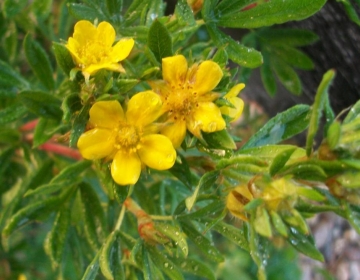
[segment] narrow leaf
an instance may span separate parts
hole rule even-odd
[[[335,70],[330,70],[325,73],[321,82],[319,86],[316,94],[314,103],[312,107],[312,112],[310,117],[309,128],[307,137],[306,142],[306,152],[309,157],[312,152],[312,149],[315,136],[318,129],[320,120],[325,103],[326,99],[326,95],[328,95],[328,89],[332,82],[335,77]]]
[[[242,148],[242,149],[249,148],[278,143],[291,137],[301,132],[307,128],[309,119],[308,115],[310,107],[306,105],[297,105],[277,115],[268,121],[258,132],[254,134]]]
[[[326,1],[327,0],[310,0],[294,1],[273,0],[265,2],[265,1],[250,9],[245,10],[233,9],[226,9],[227,13],[223,14],[218,13],[216,16],[217,24],[224,27],[243,28],[248,28],[248,29],[284,23],[290,21],[297,20],[301,20],[311,16],[312,15],[322,8]]]
[[[75,66],[75,65],[71,56],[68,50],[65,46],[65,45],[59,43],[53,42],[53,49],[57,64],[69,78],[70,72]]]
[[[45,87],[49,90],[53,90],[55,86],[53,75],[53,70],[51,66],[49,58],[45,51],[40,44],[32,39],[30,34],[26,34],[23,45],[24,47],[26,57],[29,64],[32,69],[37,77]]]
[[[148,45],[150,49],[154,54],[157,60],[161,63],[163,57],[164,58],[170,56],[172,56],[173,53],[172,48],[172,41],[171,36],[169,32],[165,26],[159,21],[155,20],[152,24],[149,31],[148,38]]]
[[[18,94],[18,97],[23,104],[33,113],[41,117],[56,119],[61,119],[62,112],[60,108],[61,104],[61,101],[52,95],[41,91],[23,91]]]

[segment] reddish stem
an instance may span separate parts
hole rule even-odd
[[[54,143],[46,143],[38,147],[40,148],[38,149],[51,152],[67,157],[72,158],[76,160],[81,160],[82,158],[82,157],[78,150],[73,149],[65,146]]]

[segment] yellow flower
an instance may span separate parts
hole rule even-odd
[[[294,203],[297,196],[297,187],[289,180],[284,179],[286,178],[282,178],[272,182],[268,185],[265,188],[261,195],[265,202],[268,208],[275,211],[284,203],[284,205],[291,205]]]
[[[248,185],[240,185],[235,188],[229,192],[229,193],[226,200],[226,207],[230,212],[234,216],[243,220],[246,221],[248,220],[245,213],[244,213],[243,209],[246,205],[248,203],[254,199],[253,195],[249,190],[247,186]]]
[[[201,131],[208,132],[213,132],[221,130],[225,128],[225,122],[221,115],[220,109],[212,102],[218,97],[218,94],[212,92],[222,78],[223,74],[221,69],[217,63],[208,60],[196,65],[189,68],[185,57],[180,55],[169,57],[162,59],[162,66],[163,80],[151,82],[149,82],[153,89],[161,96],[163,103],[163,110],[165,113],[166,125],[162,128],[161,132],[171,140],[175,148],[180,146],[185,137],[187,129],[196,137],[201,138]]]
[[[118,62],[123,60],[128,56],[134,45],[134,40],[130,38],[124,38],[119,41],[113,46],[116,34],[114,28],[107,22],[101,22],[98,26],[94,26],[90,21],[82,20],[75,24],[73,37],[70,37],[66,46],[66,47],[70,52],[76,65],[80,68],[86,80],[100,69],[107,69],[113,71],[124,72],[123,67]]]
[[[126,113],[118,101],[99,101],[92,106],[89,113],[90,117],[89,122],[91,129],[82,134],[78,141],[77,145],[83,157],[90,160],[106,158],[107,159],[113,159],[111,166],[111,173],[114,180],[121,185],[135,184],[139,178],[142,164],[154,169],[161,170],[165,170],[172,167],[176,158],[176,152],[170,140],[164,135],[156,134],[157,128],[153,123],[159,116],[161,112],[162,104],[160,97],[155,93],[151,91],[145,91],[135,95],[128,101]]]
[[[229,92],[223,97],[230,102],[235,108],[232,108],[228,106],[224,106],[220,107],[220,110],[222,114],[229,116],[232,120],[232,122],[237,120],[243,112],[244,104],[243,100],[237,96],[241,90],[245,87],[245,84],[241,83],[242,84],[238,84],[231,88]]]

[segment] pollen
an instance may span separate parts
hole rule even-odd
[[[120,126],[113,131],[116,133],[115,142],[115,148],[118,149],[130,150],[132,151],[136,150],[141,141],[141,136],[142,134],[140,129],[135,127],[135,126],[124,123],[123,122]]]
[[[197,96],[193,92],[191,86],[186,87],[180,86],[176,88],[172,87],[172,91],[169,95],[164,98],[164,105],[165,109],[169,112],[169,117],[172,117],[174,120],[186,118],[187,116],[191,115],[194,108],[198,106]]]

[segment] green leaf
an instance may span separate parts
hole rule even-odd
[[[271,64],[274,70],[280,81],[284,86],[284,87],[292,93],[296,95],[300,95],[302,90],[301,82],[299,77],[295,70],[285,62],[284,61],[279,59],[274,58],[271,60]]]
[[[304,70],[310,70],[314,68],[314,66],[313,62],[309,56],[308,56],[303,52],[293,47],[292,47],[284,45],[282,46],[277,46],[272,52],[283,60],[287,63],[293,67],[298,68]]]
[[[2,4],[3,14],[4,12],[5,17],[10,18],[14,17],[26,7],[27,3],[26,1],[19,1],[9,0],[5,0]]]
[[[124,270],[121,261],[121,250],[119,240],[119,231],[113,231],[107,238],[102,248],[100,253],[99,260],[100,268],[102,273],[106,279],[112,279],[116,280],[125,279]]]
[[[85,235],[90,245],[94,251],[100,250],[100,245],[105,238],[106,226],[105,215],[98,196],[91,186],[85,183],[81,183],[80,187],[81,201],[82,211],[84,223]]]
[[[155,20],[150,27],[148,35],[148,45],[150,49],[154,54],[157,60],[161,63],[162,59],[163,58],[168,57],[173,55],[172,46],[172,41],[171,36],[169,32],[165,26],[159,21]]]
[[[215,44],[219,48],[225,48],[230,59],[236,63],[242,66],[250,68],[255,68],[261,65],[263,61],[262,62],[262,57],[261,53],[256,50],[252,48],[247,47],[237,42],[227,35],[221,31],[213,24],[206,24],[207,28],[210,35]]]
[[[328,89],[332,82],[335,77],[335,70],[330,70],[325,73],[321,82],[319,86],[316,94],[314,103],[312,107],[312,112],[310,117],[309,128],[307,137],[306,142],[306,152],[308,157],[312,153],[312,149],[315,136],[318,129],[320,120],[325,103],[328,93]]]
[[[26,192],[25,196],[36,195],[42,194],[42,195],[55,192],[62,189],[67,188],[76,184],[82,180],[82,175],[81,177],[82,172],[86,171],[91,165],[91,161],[85,161],[80,161],[66,167],[58,174],[54,177],[52,179],[49,183],[42,185],[37,185],[35,189],[31,189]]]
[[[188,259],[179,258],[175,257],[177,258],[171,258],[171,259],[174,263],[176,265],[183,271],[200,277],[203,279],[214,280],[216,279],[214,273],[208,266],[201,262],[195,259],[187,258]]]
[[[40,201],[37,201],[29,205],[28,205],[21,209],[13,215],[4,228],[2,233],[4,237],[9,236],[13,231],[31,221],[35,219],[46,212],[51,212],[59,205],[61,201],[59,197],[49,197],[51,198],[44,199]]]
[[[64,250],[65,243],[67,238],[68,229],[70,224],[70,208],[68,204],[67,206],[62,208],[57,214],[55,221],[51,230],[48,234],[46,238],[44,246],[45,246],[45,251],[49,256],[51,260],[53,268],[56,268],[61,262]]]
[[[215,9],[215,13],[219,15],[224,15],[234,13],[235,11],[239,11],[248,6],[254,2],[256,1],[252,0],[240,0],[236,1],[232,0],[223,0],[217,5]]]
[[[276,0],[272,0],[267,2],[263,2],[252,8],[247,10],[231,9],[226,9],[226,13],[215,10],[216,24],[223,27],[244,28],[250,29],[253,28],[258,28],[263,26],[267,26],[275,24],[279,24],[295,20],[301,20],[311,16],[312,15],[322,8],[326,1],[327,0],[294,0],[290,1]]]
[[[156,223],[156,228],[159,232],[168,237],[175,242],[176,246],[180,249],[183,254],[184,257],[187,257],[188,253],[188,247],[186,239],[186,236],[181,232],[180,228],[172,226],[172,225],[161,223]]]
[[[73,125],[71,131],[69,143],[70,147],[76,147],[78,139],[84,131],[89,118],[89,111],[91,107],[91,102],[92,101],[88,100],[80,111],[76,116],[74,120]]]
[[[355,103],[355,104],[348,113],[343,122],[343,124],[348,124],[350,123],[360,116],[360,100]]]
[[[330,149],[333,150],[335,149],[339,142],[339,141],[341,134],[341,126],[339,122],[335,121],[328,127],[326,138]]]
[[[296,47],[306,46],[315,42],[319,40],[319,38],[316,34],[311,31],[303,29],[281,28],[263,28],[258,32],[258,36],[262,38],[266,42],[271,45],[282,46],[286,45]]]
[[[143,246],[142,249],[142,264],[144,276],[144,280],[160,279],[164,276],[156,275],[158,272],[158,270],[156,266],[155,266],[153,261],[151,259],[150,255],[147,250],[145,246]]]
[[[46,142],[48,140],[56,133],[60,131],[63,127],[63,125],[57,125],[59,124],[57,120],[50,119],[46,118],[40,118],[35,128],[33,142],[33,148],[35,148]]]
[[[207,133],[203,132],[202,135],[204,139],[209,146],[211,148],[236,149],[236,145],[233,139],[226,129],[222,130],[211,133]]]
[[[268,121],[258,132],[254,134],[242,148],[243,149],[278,143],[291,137],[301,132],[307,128],[308,124],[309,115],[310,107],[306,105],[297,105],[277,115]]]
[[[345,212],[345,217],[350,223],[359,235],[360,233],[360,213],[358,207],[356,210],[356,206],[353,206],[348,203],[345,202],[341,204],[343,205],[345,209],[344,214]]]
[[[285,150],[281,153],[280,153],[275,156],[273,161],[270,167],[270,169],[269,171],[271,176],[273,176],[280,170],[284,167],[286,163],[289,159],[296,149],[296,147],[292,147],[290,148]]]
[[[151,5],[151,0],[135,0],[131,2],[131,4],[127,10],[125,16],[125,25],[128,26],[132,25],[132,23],[139,19],[143,10],[147,8],[147,6]]]
[[[275,96],[277,90],[277,86],[275,78],[275,76],[271,67],[269,59],[269,54],[266,52],[263,53],[264,60],[264,64],[261,66],[260,71],[262,83],[264,84],[265,89],[269,94],[271,96]]]
[[[9,106],[4,109],[0,110],[0,125],[6,124],[17,120],[24,116],[27,112],[27,108],[24,105],[17,103],[14,104]]]
[[[186,208],[190,211],[195,203],[199,192],[200,188],[205,189],[214,184],[219,177],[220,173],[218,170],[214,170],[206,173],[202,176],[193,194],[187,198],[186,199],[185,204],[186,202]]]
[[[355,8],[352,3],[348,0],[337,0],[337,1],[342,3],[344,6],[346,12],[350,20],[357,24],[359,27],[360,25],[360,19],[356,9]]]
[[[88,266],[82,278],[82,280],[95,280],[96,277],[98,273],[100,264],[99,263],[99,258],[101,250],[100,252],[100,249],[92,261]]]
[[[256,210],[256,214],[255,219],[253,224],[256,231],[256,232],[265,237],[271,238],[270,237],[272,236],[272,232],[271,227],[269,214],[268,214],[266,209],[262,207],[258,207]]]
[[[150,245],[145,245],[147,250],[149,253],[151,257],[151,259],[157,267],[167,275],[170,279],[177,280],[184,279],[181,272],[180,271],[174,263],[155,247]]]
[[[27,60],[31,68],[37,77],[41,82],[48,90],[52,90],[55,88],[55,84],[53,76],[53,70],[51,66],[49,58],[47,54],[40,44],[32,39],[30,34],[26,34],[23,44],[24,49]]]
[[[18,73],[9,65],[3,61],[0,60],[0,84],[2,88],[15,88],[15,90],[29,88],[29,83]]]
[[[196,20],[195,22],[194,14],[191,8],[187,2],[186,0],[181,0],[176,2],[178,3],[176,4],[174,13],[175,15],[177,20],[179,21],[180,25],[191,26],[197,25],[196,24]]]
[[[69,78],[70,74],[70,72],[75,66],[75,65],[72,58],[70,53],[66,47],[65,46],[65,45],[59,43],[53,42],[53,43],[52,47],[54,52],[57,64]]]
[[[173,176],[174,176],[178,179],[187,187],[191,190],[192,186],[192,175],[189,166],[185,157],[178,152],[177,154],[180,159],[181,159],[181,163],[180,163],[177,161],[175,161],[175,163],[171,169],[169,170]]]
[[[290,174],[294,176],[294,178],[299,179],[309,180],[316,181],[325,181],[327,177],[327,175],[323,169],[315,163],[300,162],[289,166],[285,168],[287,169],[282,170],[282,175],[285,175]]]
[[[184,232],[190,240],[192,240],[196,246],[209,260],[217,262],[221,262],[225,260],[224,259],[223,255],[212,245],[212,242],[199,232],[191,222],[181,222],[181,226]]]
[[[324,262],[324,258],[322,254],[319,252],[314,243],[313,237],[309,235],[305,235],[299,232],[296,228],[292,227],[290,227],[288,239],[288,241],[295,249],[311,258],[319,261]]]
[[[69,2],[68,7],[69,11],[72,16],[79,20],[87,20],[92,22],[96,19],[100,22],[106,20],[105,16],[100,9],[96,9],[95,7],[91,7],[87,5],[84,4],[70,3]]]
[[[62,112],[60,108],[61,104],[61,101],[52,95],[44,92],[38,91],[23,91],[18,94],[18,97],[23,104],[33,113],[40,117],[50,118],[55,119],[61,119],[62,115]]]
[[[247,251],[249,251],[249,243],[247,238],[247,234],[243,226],[238,228],[223,222],[220,222],[215,225],[214,224],[213,230],[217,231],[218,232],[241,248]]]
[[[51,183],[56,183],[65,181],[69,183],[73,182],[80,177],[81,180],[81,173],[83,172],[91,166],[91,161],[84,160],[86,161],[80,161],[68,166],[62,170],[62,171],[51,180]]]
[[[287,237],[288,235],[287,228],[283,221],[282,221],[281,217],[277,212],[273,211],[270,212],[271,220],[272,224],[274,227],[282,236]]]
[[[117,15],[121,14],[123,6],[123,0],[106,0],[106,5],[107,9],[111,16],[112,15]]]

